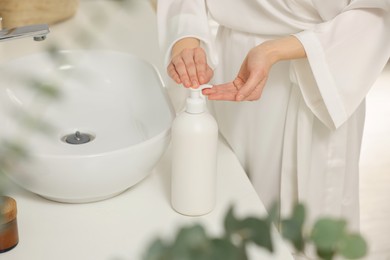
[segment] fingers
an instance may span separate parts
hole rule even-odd
[[[203,92],[204,95],[207,95],[209,100],[217,100],[234,101],[236,100],[236,96],[238,91],[236,86],[232,83],[234,82],[230,82],[224,84],[216,85],[209,89],[204,89]]]
[[[261,97],[263,90],[264,87],[266,82],[266,78],[264,78],[255,88],[250,94],[250,95],[245,98],[245,101],[252,101],[257,100]]]
[[[206,73],[206,77],[204,82],[200,84],[205,84],[209,82],[212,78],[214,74],[214,72],[207,64]]]
[[[236,98],[237,101],[242,101],[247,100],[248,97],[252,95],[253,96],[254,96],[253,91],[254,93],[255,89],[257,94],[259,91],[257,88],[260,83],[266,78],[264,77],[263,77],[261,73],[250,73],[249,77],[248,78],[245,82],[245,84],[240,87]],[[258,99],[260,97],[259,95]]]
[[[201,92],[207,96],[209,100],[215,100],[234,101],[238,101],[238,96],[241,90],[246,86],[246,82],[241,78],[237,77],[233,82],[217,85],[215,85],[211,88],[205,89]],[[245,98],[239,101],[251,101],[258,100],[261,96],[262,92],[267,80],[266,76],[261,82],[256,85],[254,89],[252,89],[248,96],[245,96]]]
[[[228,101],[236,101],[236,95],[235,93],[231,93],[225,92],[227,93],[218,93],[210,95],[208,97],[209,100],[213,100]]]
[[[182,53],[182,58],[184,62],[188,75],[191,85],[186,87],[192,87],[196,88],[199,86],[198,79],[197,71],[194,59],[194,49],[184,49]]]
[[[198,47],[198,48],[189,49],[185,49],[180,53],[174,57],[169,65],[168,64],[167,71],[168,75],[178,84],[182,83],[186,88],[190,87],[197,88],[200,84],[204,84],[210,81],[213,75],[212,69],[208,66],[207,61],[206,54],[203,49]]]
[[[181,55],[178,55],[173,58],[171,63],[173,66],[180,79],[181,83],[187,88],[191,86],[190,79],[187,70],[186,65]]]
[[[182,83],[179,75],[176,70],[174,65],[172,64],[174,63],[170,63],[167,68],[167,72],[170,77],[178,84]]]
[[[198,78],[200,84],[204,84],[208,82],[208,81],[212,78],[207,76],[208,70],[209,69],[211,70],[207,64],[206,54],[202,48],[196,48],[194,51],[194,61],[196,65],[197,74]]]

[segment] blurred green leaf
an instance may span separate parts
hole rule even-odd
[[[145,260],[163,260],[167,259],[168,251],[168,247],[160,240],[162,239],[156,239],[149,247],[146,253],[143,258]]]
[[[112,2],[120,5],[127,4],[128,2],[132,2],[133,1],[125,0],[112,0]]]
[[[46,50],[50,56],[50,58],[54,61],[56,61],[61,60],[61,56],[59,55],[60,51],[59,46],[54,44],[49,45],[46,49]]]
[[[335,254],[336,253],[332,250],[321,250],[317,248],[317,254],[321,259],[326,260],[332,260]]]
[[[212,239],[211,241],[212,251],[209,257],[209,260],[246,260],[248,259],[245,248],[244,246],[240,247],[236,247],[229,239],[225,238],[221,239]]]
[[[197,248],[203,245],[206,238],[207,238],[206,233],[204,229],[201,225],[197,224],[196,225],[189,227],[182,228],[179,232],[176,239],[176,244],[186,244],[188,247],[193,248]]]
[[[135,1],[133,0],[111,0],[115,3],[121,6],[121,7],[125,7],[131,9],[135,7]]]
[[[300,203],[299,203],[294,206],[293,214],[292,218],[300,225],[303,226],[305,220],[305,216],[306,214],[304,205]]]
[[[238,229],[239,229],[239,222],[237,218],[236,218],[234,214],[234,210],[233,206],[230,206],[224,220],[224,226],[227,237],[228,237]]]
[[[280,204],[276,202],[277,203],[274,203],[269,211],[267,220],[269,223],[273,223],[277,228],[279,228],[280,222]]]
[[[339,250],[340,254],[348,259],[357,259],[361,258],[365,256],[367,252],[367,244],[366,242],[361,235],[357,234],[348,234],[343,237],[339,245]]]
[[[8,139],[6,140],[0,140],[0,181],[2,181],[2,179],[1,179],[6,173],[10,173],[15,165],[18,161],[27,160],[29,159],[29,154],[26,148],[18,141]],[[0,195],[3,194],[4,187],[3,183],[0,183]]]
[[[267,249],[271,252],[273,252],[273,247],[271,233],[271,226],[268,221],[252,217],[248,217],[239,223],[239,227],[238,234],[243,238],[244,242],[253,242],[257,245],[263,247]]]
[[[57,99],[61,97],[61,93],[59,89],[58,85],[47,83],[35,80],[36,81],[32,80],[30,84],[31,86],[32,87],[42,95],[52,99]]]
[[[201,225],[197,224],[196,225],[189,227],[182,228],[179,232],[172,248],[172,253],[173,259],[184,260],[193,260],[208,259],[204,258],[210,250],[210,241],[204,229]]]
[[[18,141],[8,139],[6,140],[1,140],[0,143],[0,155],[1,163],[8,163],[6,162],[10,160],[21,159],[27,159],[29,154],[27,150],[24,146],[24,145],[18,142]]]
[[[240,220],[235,217],[233,207],[230,207],[227,213],[224,221],[224,225],[227,238],[233,239],[237,234],[241,241],[237,241],[240,243],[245,242],[243,243],[252,242],[267,249],[271,252],[273,251],[272,241],[271,236],[270,230],[271,224],[268,220],[264,220],[252,217],[250,217]]]
[[[296,249],[297,250],[301,252],[305,249],[304,248],[305,243],[302,230],[303,230],[303,226],[305,219],[305,209],[303,205],[301,204],[297,204],[294,208],[291,218],[283,220],[281,224],[282,236],[292,242],[292,243]]]
[[[304,247],[304,241],[301,228],[302,226],[294,220],[292,219],[287,219],[282,221],[282,236],[286,239],[290,241],[298,251],[303,251]]]
[[[311,234],[311,238],[318,249],[325,252],[337,250],[337,245],[339,244],[345,233],[346,226],[346,222],[345,220],[326,218],[324,218],[317,221],[314,226]]]
[[[24,127],[29,130],[35,131],[38,133],[43,134],[47,134],[52,132],[54,128],[51,124],[44,120],[43,120],[41,116],[37,116],[31,115],[28,111],[18,110],[15,109],[13,114],[15,119],[17,120],[21,127]]]

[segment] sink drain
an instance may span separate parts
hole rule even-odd
[[[69,144],[83,144],[88,143],[94,139],[94,136],[90,134],[84,133],[82,133],[78,131],[75,131],[77,132],[64,136],[61,140]]]

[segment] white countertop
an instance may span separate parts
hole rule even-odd
[[[15,187],[9,194],[17,200],[20,243],[13,250],[1,255],[0,259],[15,260],[70,260],[84,260],[91,259],[96,260],[125,259],[138,260],[149,243],[158,236],[169,239],[176,233],[179,227],[196,222],[203,223],[211,234],[221,234],[223,217],[231,204],[235,205],[237,216],[264,216],[266,212],[235,156],[227,146],[221,142],[219,147],[218,162],[218,173],[217,206],[210,214],[200,217],[188,217],[178,214],[171,208],[169,196],[170,152],[168,151],[148,178],[120,195],[104,201],[85,204],[66,204],[49,201],[22,189]],[[272,255],[263,249],[251,250],[252,259],[277,259],[284,260],[293,259],[279,235],[275,232],[274,237],[276,249],[276,254]]]
[[[171,208],[169,196],[170,152],[167,152],[149,177],[120,195],[104,201],[85,204],[67,204],[52,202],[20,188],[10,183],[8,195],[16,199],[18,207],[18,220],[20,243],[13,250],[0,255],[0,259],[11,260],[70,260],[92,260],[125,259],[138,260],[150,242],[156,237],[171,238],[181,226],[197,222],[203,223],[208,231],[213,234],[219,234],[222,230],[222,220],[229,206],[234,203],[238,216],[263,216],[267,213],[258,197],[234,154],[224,142],[220,142],[218,158],[218,175],[217,206],[210,214],[200,217],[188,217],[178,214]],[[88,48],[109,49],[133,53],[154,64],[161,71],[166,71],[162,68],[161,57],[157,42],[155,14],[147,1],[135,1],[131,11],[120,8],[111,2],[84,0],[81,4],[78,14],[71,20],[51,27],[51,32],[46,42],[34,42],[30,39],[0,43],[0,61],[5,62],[10,59],[39,51],[55,42],[59,43],[61,49],[84,48],[77,39],[80,25],[95,36],[93,42]],[[250,248],[251,259],[277,259],[284,260],[293,259],[286,246],[279,235],[274,231],[274,238],[276,253],[272,255],[263,249]],[[103,10],[109,19],[104,24],[94,27],[89,19],[98,10]],[[174,97],[181,91],[173,90],[170,95]]]

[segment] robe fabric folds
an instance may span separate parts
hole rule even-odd
[[[216,71],[211,83],[220,84],[233,80],[249,50],[265,41],[290,35],[297,37],[305,48],[307,58],[280,62],[273,66],[261,98],[253,102],[228,102],[220,101],[210,102],[221,132],[237,155],[264,204],[268,207],[276,200],[280,200],[282,213],[287,214],[296,200],[303,202],[307,207],[310,222],[322,215],[346,217],[351,227],[358,228],[359,217],[358,166],[365,111],[365,96],[390,57],[390,0],[232,0],[158,0],[158,13],[159,39],[168,64],[172,46],[180,39],[187,37],[197,37],[207,52],[209,62]],[[218,32],[215,38],[209,27],[210,17],[219,24]]]

